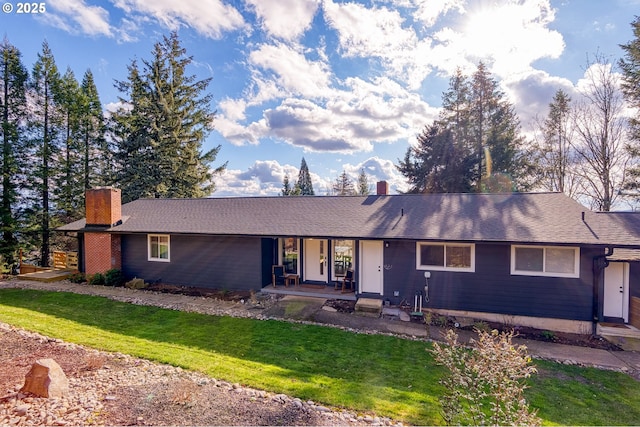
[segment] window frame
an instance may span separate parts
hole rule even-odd
[[[540,245],[511,245],[510,270],[511,275],[526,276],[556,277],[565,278],[580,278],[580,247],[574,246],[562,246]],[[547,250],[554,249],[573,250],[574,254],[574,272],[570,273],[550,272],[546,271],[547,255]],[[543,249],[543,271],[516,270],[516,248],[535,249]]]
[[[475,272],[475,243],[445,242],[426,242],[420,241],[416,243],[416,269],[419,270],[447,271],[454,272]],[[470,267],[447,267],[447,246],[466,247],[470,248]],[[434,265],[425,265],[421,264],[421,246],[440,246],[444,247],[444,265],[440,266]]]
[[[148,261],[155,262],[170,262],[171,256],[171,250],[170,235],[166,234],[148,234],[147,237]],[[161,245],[160,238],[166,238],[167,240],[166,244],[167,248],[167,258],[155,257],[152,256],[152,238],[158,238],[158,249]],[[160,249],[158,253],[160,256]]]

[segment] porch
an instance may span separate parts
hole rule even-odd
[[[354,291],[342,293],[340,286],[337,290],[333,284],[322,285],[301,283],[300,285],[280,286],[274,287],[270,284],[262,288],[262,292],[272,294],[315,297],[329,299],[336,299],[341,300],[356,301],[357,299]]]
[[[49,267],[42,267],[25,263],[23,261],[23,257],[22,250],[20,250],[20,256],[19,275],[16,277],[21,280],[30,280],[44,282],[52,282],[66,279],[74,273],[78,271],[78,259],[77,252],[72,252],[54,251],[53,256],[54,263],[53,268]]]

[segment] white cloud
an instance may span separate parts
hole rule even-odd
[[[296,182],[299,169],[291,165],[282,165],[276,160],[258,160],[246,170],[226,170],[224,174],[216,178],[216,191],[213,195],[217,197],[226,196],[279,196],[281,192],[285,175],[288,175],[292,185]],[[312,181],[316,195],[324,195],[329,181],[324,179],[310,170]]]
[[[520,119],[523,130],[526,134],[531,134],[536,126],[536,121],[544,120],[548,111],[548,105],[551,103],[556,92],[561,89],[572,97],[575,91],[572,82],[567,79],[550,75],[546,72],[542,71],[534,71],[526,74],[511,77],[502,81],[502,85],[509,100],[513,104]]]
[[[336,4],[331,0],[325,0],[324,5],[324,12],[329,25],[337,31],[341,48],[347,57],[371,58],[377,58],[385,69],[381,74],[390,75],[407,83],[411,89],[417,89],[432,69],[429,58],[431,40],[427,38],[420,40],[412,27],[407,24],[405,19],[399,11],[385,8],[368,8],[364,5],[353,3]]]
[[[248,103],[243,99],[235,99],[225,98],[219,103],[219,107],[222,111],[223,115],[230,120],[234,120],[236,121],[245,119],[245,110]]]
[[[492,64],[491,71],[500,77],[505,77],[513,73],[517,73],[531,69],[531,63],[542,58],[558,58],[564,49],[564,40],[560,33],[547,27],[555,20],[555,11],[547,0],[502,0],[488,7],[468,8],[463,19],[464,25],[456,31],[440,34],[441,40],[446,44],[448,49],[456,55],[462,53],[465,60],[474,63],[480,60]]]
[[[284,177],[288,175],[292,186],[296,182],[299,170],[296,166],[281,164],[276,160],[262,160],[254,162],[247,170],[227,169],[223,175],[216,177],[216,188],[215,197],[252,196],[277,196],[281,194]],[[345,164],[343,168],[351,178],[355,181],[362,168],[367,175],[369,180],[371,194],[375,194],[377,181],[386,180],[390,187],[390,192],[395,193],[406,190],[405,180],[397,171],[392,161],[373,156],[355,165]],[[335,176],[326,178],[314,173],[312,164],[309,167],[315,194],[321,196],[329,194],[336,177],[342,170],[336,172]]]
[[[42,15],[43,19],[51,25],[68,32],[78,32],[89,35],[96,36],[100,35],[109,36],[113,35],[109,22],[109,14],[107,10],[98,6],[92,6],[86,5],[84,0],[59,0],[46,4],[50,8],[46,13]]]
[[[257,68],[258,75],[273,73],[276,80],[284,92],[313,98],[325,96],[330,83],[330,68],[325,62],[308,60],[298,46],[281,43],[276,44],[263,44],[249,54],[249,61],[251,65]]]
[[[214,119],[215,130],[218,132],[233,145],[240,146],[248,144],[255,145],[259,143],[259,139],[267,133],[267,129],[264,120],[260,120],[252,123],[248,126],[244,126],[223,116],[219,116]]]
[[[237,9],[218,0],[183,0],[179,1],[167,0],[156,0],[152,1],[142,0],[114,0],[115,6],[124,10],[128,15],[135,14],[149,15],[165,27],[171,30],[176,30],[180,27],[184,26],[192,28],[202,35],[214,39],[220,39],[225,32],[239,30],[247,28],[244,19]]]
[[[379,78],[369,82],[356,78],[350,78],[341,84],[343,89],[325,89],[326,99],[317,101],[297,98],[284,98],[277,105],[264,109],[262,118],[245,126],[239,122],[239,114],[234,111],[244,106],[244,101],[224,100],[222,109],[225,114],[216,120],[216,129],[234,144],[255,143],[262,138],[276,138],[309,151],[343,152],[347,153],[372,151],[374,143],[391,142],[410,139],[428,122],[437,116],[438,111],[422,100],[419,95],[408,91],[397,83],[387,78]]]
[[[294,40],[301,36],[310,26],[314,16],[319,6],[319,0],[246,0],[254,9],[262,25],[263,30],[272,36],[286,40]]]
[[[425,25],[429,27],[433,26],[439,18],[447,13],[451,10],[456,10],[459,12],[464,12],[464,8],[465,0],[432,0],[428,1],[420,0],[411,0],[417,9],[413,16]]]
[[[392,52],[402,51],[414,46],[417,41],[414,31],[410,28],[403,28],[404,19],[398,10],[390,10],[386,8],[370,9],[363,5],[355,3],[346,3],[338,4],[330,0],[325,0],[324,5],[324,12],[329,25],[337,31],[340,41],[340,45],[346,56],[356,56],[363,57],[372,56],[385,57]]]

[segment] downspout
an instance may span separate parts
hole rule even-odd
[[[605,254],[594,256],[593,261],[593,304],[592,311],[593,313],[592,334],[596,336],[597,328],[597,324],[600,320],[599,311],[599,293],[601,281],[601,277],[603,277],[603,270],[610,264],[606,258],[614,254],[614,248],[610,247],[606,247]]]

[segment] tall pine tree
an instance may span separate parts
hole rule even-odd
[[[469,80],[459,69],[450,80],[449,88],[443,95],[443,109],[438,120],[427,126],[419,136],[417,145],[408,149],[403,160],[396,167],[407,179],[411,186],[409,192],[501,192],[527,188],[531,171],[530,165],[523,149],[524,139],[519,133],[520,125],[513,108],[490,75],[482,62]]]
[[[79,143],[81,138],[80,131],[82,96],[79,84],[72,70],[69,67],[56,86],[54,94],[61,118],[62,143],[57,162],[59,169],[55,175],[54,193],[56,197],[56,213],[62,224],[79,219],[83,216],[83,205],[84,194],[81,177],[82,173],[81,151]]]
[[[81,185],[85,189],[95,186],[112,184],[115,180],[113,168],[113,158],[105,136],[106,129],[104,121],[102,106],[91,70],[86,70],[80,88],[80,105],[79,142],[82,159],[82,174]]]
[[[18,244],[18,219],[22,202],[22,195],[20,190],[24,185],[24,166],[27,156],[23,118],[26,114],[26,92],[28,77],[28,72],[21,61],[21,53],[5,38],[0,46],[0,78],[2,82],[0,89],[0,112],[2,123],[0,130],[2,137],[2,153],[0,159],[2,193],[0,200],[0,267],[12,265],[15,261],[15,255]]]
[[[55,163],[55,157],[59,151],[58,138],[60,130],[60,118],[55,100],[55,94],[60,81],[60,76],[52,53],[46,40],[33,67],[31,85],[31,95],[33,103],[32,114],[29,121],[30,132],[34,146],[34,159],[38,159],[31,174],[31,188],[34,198],[30,211],[31,222],[30,226],[34,228],[35,236],[39,241],[41,266],[49,266],[51,227],[51,186]]]
[[[298,176],[298,180],[295,186],[294,192],[295,190],[296,195],[300,195],[304,196],[309,195],[314,195],[313,185],[311,177],[306,161],[303,156]]]
[[[336,179],[333,185],[332,189],[334,195],[341,196],[350,196],[356,194],[354,183],[344,170]]]
[[[360,195],[365,196],[370,194],[369,181],[369,179],[363,168],[362,168],[358,177],[357,184],[357,193]]]
[[[142,197],[202,197],[210,195],[215,189],[213,176],[224,171],[226,163],[214,169],[210,165],[216,160],[220,145],[202,154],[202,144],[211,130],[214,113],[211,108],[211,94],[205,94],[211,79],[197,80],[195,76],[186,74],[186,69],[193,61],[181,45],[177,33],[173,32],[170,36],[155,44],[151,59],[142,61],[142,70],[134,60],[129,67],[128,81],[117,82],[116,87],[126,95],[121,100],[125,106],[113,115],[115,132],[118,137],[117,158],[119,162],[118,182],[122,188],[125,201],[133,200]]]
[[[579,179],[575,169],[577,160],[575,151],[572,147],[573,142],[572,121],[572,100],[566,92],[561,89],[556,92],[552,101],[549,105],[549,111],[547,116],[540,126],[540,132],[543,140],[535,147],[539,157],[538,161],[539,179],[541,187],[546,191],[561,192],[565,193],[571,197],[576,197]]]
[[[635,114],[629,118],[630,136],[630,143],[628,147],[629,154],[633,157],[635,166],[629,168],[625,188],[637,191],[640,187],[640,166],[638,166],[640,158],[640,17],[636,17],[634,21],[631,23],[634,39],[626,44],[620,45],[625,54],[623,58],[619,60],[619,66],[622,72],[622,82],[621,86],[625,99],[634,110]]]

